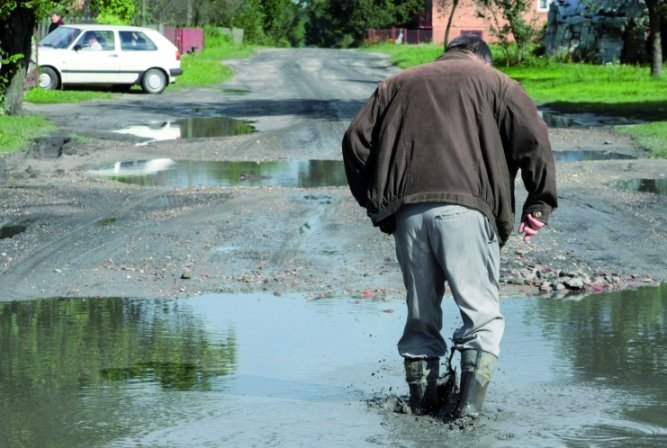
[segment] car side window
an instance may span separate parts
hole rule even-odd
[[[114,51],[114,35],[113,31],[86,31],[81,37],[78,42],[79,47],[84,50],[107,51]]]
[[[120,31],[119,34],[121,42],[121,49],[125,51],[154,51],[158,48],[152,40],[142,32],[136,31]]]
[[[98,31],[97,35],[103,50],[108,51],[113,51],[115,48],[115,39],[113,31]]]

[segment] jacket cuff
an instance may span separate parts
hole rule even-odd
[[[535,205],[526,208],[523,210],[522,219],[527,215],[532,215],[532,217],[536,219],[545,224],[548,224],[548,220],[552,211],[550,207],[542,205]]]

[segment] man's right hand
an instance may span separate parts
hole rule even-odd
[[[520,225],[518,233],[521,234],[525,234],[523,240],[528,243],[532,237],[536,235],[540,228],[542,228],[545,224],[532,216],[531,214],[527,214]]]

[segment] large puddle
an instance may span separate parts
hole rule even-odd
[[[159,159],[148,160],[124,161],[99,167],[89,172],[94,175],[106,177],[126,183],[148,186],[169,186],[178,187],[201,186],[235,186],[239,185],[252,186],[314,187],[335,186],[347,186],[343,161],[327,160],[275,161],[263,162],[237,161],[206,161]],[[634,159],[634,156],[615,152],[601,151],[554,151],[554,157],[557,162],[570,162],[600,160]]]
[[[206,295],[183,300],[57,299],[0,304],[0,447],[218,447],[222,446],[487,447],[529,446],[534,447],[648,447],[667,446],[667,389],[664,382],[667,365],[667,286],[571,300],[512,298],[502,300],[507,326],[500,365],[486,398],[487,417],[473,431],[452,431],[440,423],[432,423],[429,431],[414,430],[415,417],[394,415],[367,405],[367,400],[408,393],[395,344],[404,324],[405,306],[401,301],[381,302],[358,298],[333,298],[310,301],[301,296],[239,295]],[[448,336],[459,323],[452,299],[444,299]]]
[[[174,161],[170,159],[154,159],[141,161],[119,162],[91,171],[91,174],[110,178],[126,183],[148,186],[170,186],[179,187],[220,185],[221,186],[277,186],[306,188],[328,186],[346,186],[347,182],[342,162],[330,160],[314,160],[275,162],[221,161],[198,161],[186,160]]]

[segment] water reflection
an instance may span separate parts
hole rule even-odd
[[[161,164],[162,169],[148,170],[148,166],[158,166],[154,161],[120,162],[91,171],[91,174],[108,177],[126,183],[148,186],[169,186],[178,187],[219,185],[224,186],[276,186],[305,188],[327,186],[346,186],[347,182],[342,162],[330,160],[315,160],[276,162],[222,161],[217,162],[184,160]]]
[[[620,180],[610,183],[610,187],[626,191],[653,193],[663,195],[667,195],[667,179],[663,178],[658,179],[640,179]]]
[[[94,175],[107,177],[121,182],[146,186],[169,186],[178,187],[219,185],[224,186],[276,186],[305,188],[327,186],[347,186],[343,162],[335,160],[268,161],[264,162],[242,161],[207,161],[159,159],[124,161],[99,167],[89,172]],[[633,155],[607,151],[554,151],[554,158],[558,162],[635,159]],[[632,188],[633,182],[638,183],[638,188],[650,189],[652,184],[664,190],[664,180],[639,180],[628,183],[625,189]]]
[[[147,143],[153,141],[163,141],[167,140],[221,137],[249,134],[256,130],[250,121],[234,119],[225,117],[196,117],[160,122],[152,122],[146,125],[136,125],[113,131],[117,133],[132,135],[148,140]]]
[[[636,159],[636,156],[616,152],[587,150],[573,151],[565,150],[567,151],[553,151],[554,158],[556,162],[573,162],[584,161],[607,160],[613,160]]]
[[[301,296],[237,295],[210,295],[175,301],[112,299],[48,300],[0,304],[0,446],[99,447],[310,446],[315,440],[319,446],[442,446],[446,447],[661,446],[667,445],[667,390],[663,385],[667,362],[667,285],[576,300],[505,298],[502,305],[508,323],[500,366],[487,396],[489,419],[475,431],[451,432],[443,425],[431,426],[429,431],[415,431],[413,416],[385,421],[386,415],[365,405],[365,399],[405,392],[402,365],[394,347],[405,320],[405,306],[402,301],[385,302],[348,298],[334,298],[310,301]],[[454,303],[449,296],[444,300],[447,337],[460,323]]]
[[[540,108],[538,112],[542,117],[549,128],[583,128],[607,126],[625,125],[642,123],[641,120],[618,116],[607,116],[589,113],[575,113],[567,114],[554,111],[547,108]]]
[[[0,416],[0,447],[83,447],[100,446],[123,435],[136,424],[143,421],[142,412],[154,412],[153,406],[170,399],[165,395],[153,402],[158,391],[206,391],[211,389],[212,380],[234,372],[236,359],[236,342],[233,329],[213,340],[205,331],[200,317],[186,311],[184,303],[129,300],[125,299],[93,299],[63,300],[55,299],[0,304]]]
[[[590,446],[590,440],[607,440],[606,446],[654,447],[667,445],[667,388],[663,387],[667,365],[667,284],[659,288],[648,288],[638,291],[628,291],[598,297],[594,296],[577,302],[563,301],[537,301],[535,305],[539,319],[560,341],[561,351],[559,355],[570,360],[573,374],[577,381],[593,383],[601,389],[606,388],[628,395],[627,403],[620,410],[624,417],[600,427],[588,427],[574,439],[580,442],[572,446]]]

